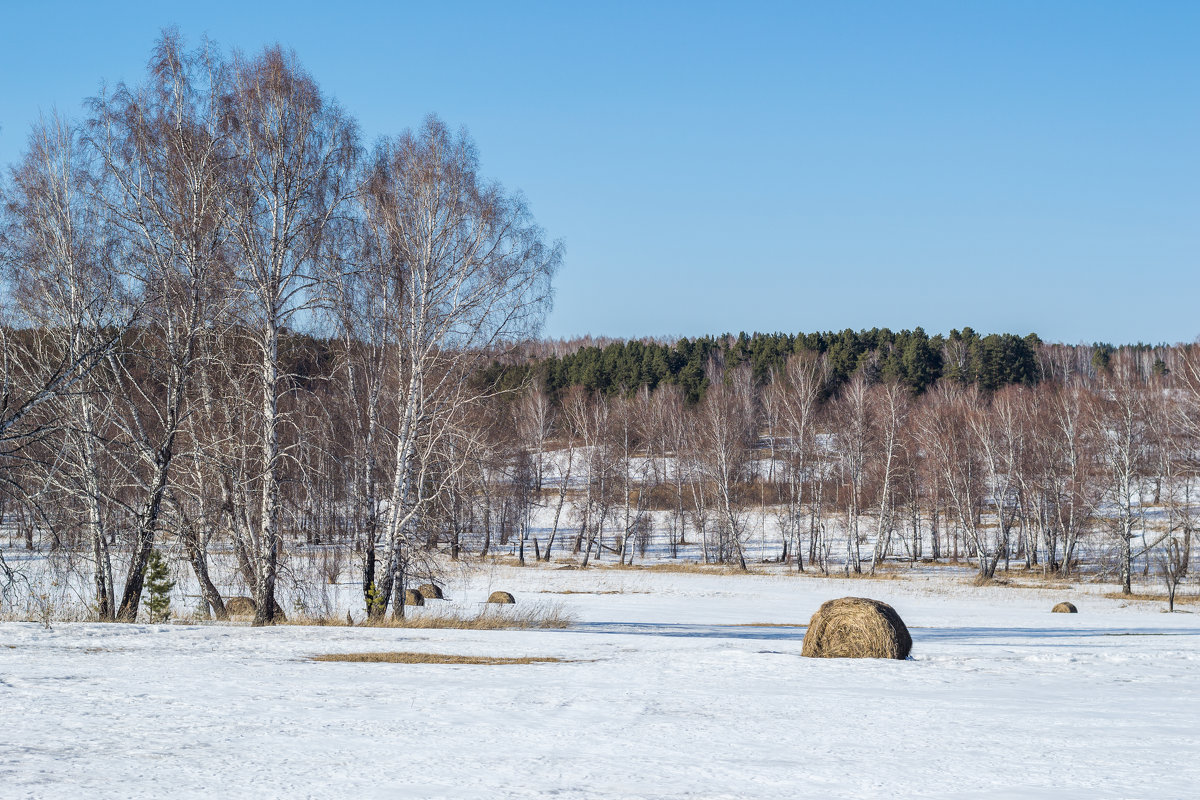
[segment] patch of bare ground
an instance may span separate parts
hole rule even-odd
[[[412,652],[369,652],[367,653],[345,653],[325,654],[313,656],[311,660],[319,662],[382,663],[417,664],[494,665],[530,664],[537,663],[573,663],[577,660],[554,657],[539,657],[531,656],[515,657],[475,656]]]

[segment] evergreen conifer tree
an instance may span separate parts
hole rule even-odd
[[[170,579],[168,564],[159,550],[153,548],[147,562],[145,589],[148,596],[144,603],[151,623],[160,623],[168,621],[170,617],[170,594],[176,583]]]

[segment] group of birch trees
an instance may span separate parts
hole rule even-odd
[[[365,555],[364,584],[376,617],[400,600],[422,516],[461,472],[479,432],[472,417],[492,392],[474,378],[477,361],[538,330],[561,249],[547,243],[520,199],[478,176],[474,144],[436,119],[365,149],[353,119],[324,93],[291,53],[271,47],[256,55],[225,54],[207,42],[192,50],[169,32],[156,45],[143,82],[104,90],[89,102],[85,120],[45,119],[33,127],[27,150],[3,185],[0,243],[4,285],[0,391],[0,476],[6,523],[79,555],[94,587],[94,612],[100,619],[135,620],[150,552],[169,538],[192,568],[206,607],[224,617],[224,598],[208,567],[214,541],[235,553],[238,573],[254,595],[257,625],[275,619],[280,559],[296,531],[337,527]],[[10,589],[17,573],[5,560],[1,577]],[[297,329],[323,331],[319,349]]]
[[[748,367],[710,362],[704,397],[690,406],[674,384],[604,395],[575,388],[564,395],[552,436],[579,476],[576,552],[610,552],[621,561],[634,558],[628,543],[654,519],[660,551],[674,556],[689,539],[704,560],[746,567],[748,546],[757,544],[758,557],[827,571],[874,572],[882,560],[970,560],[982,579],[992,579],[1001,565],[1064,575],[1084,570],[1111,575],[1128,593],[1134,571],[1184,577],[1198,519],[1195,498],[1200,450],[1200,354],[1194,345],[1147,350],[1117,349],[1099,366],[1087,347],[1043,346],[1038,353],[1042,380],[987,392],[970,383],[945,379],[919,395],[866,364],[840,385],[832,385],[823,354],[795,353],[765,381],[755,381]]]

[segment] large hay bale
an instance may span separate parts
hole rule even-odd
[[[227,617],[235,618],[255,617],[257,610],[257,605],[253,597],[237,596],[226,599],[225,604]],[[287,618],[283,610],[276,604],[274,622],[286,622]]]
[[[888,604],[866,598],[846,597],[825,602],[812,617],[803,641],[802,655],[808,657],[833,658],[873,658],[906,659],[911,651],[912,641],[906,626],[894,609]]]
[[[1059,603],[1052,608],[1052,613],[1077,613],[1078,611],[1076,607],[1072,603],[1063,601]]]
[[[486,603],[501,604],[515,604],[515,598],[511,593],[503,591],[493,591],[490,595]]]
[[[257,609],[256,603],[252,598],[243,596],[236,596],[225,599],[225,607],[227,615],[231,617],[250,616],[254,616]]]
[[[426,599],[444,599],[443,591],[440,587],[432,583],[427,583],[421,585],[418,589],[419,593]]]
[[[405,605],[410,606],[423,606],[425,603],[425,597],[420,591],[412,589],[407,589],[404,596]]]

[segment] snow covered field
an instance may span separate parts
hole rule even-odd
[[[789,798],[932,797],[1195,798],[1200,784],[1200,619],[1191,613],[1164,614],[1160,605],[1103,599],[1098,587],[1049,590],[968,587],[963,572],[931,571],[896,580],[863,580],[502,567],[462,577],[449,587],[450,602],[473,606],[492,588],[510,589],[520,601],[561,602],[580,622],[564,631],[490,631],[164,625],[0,624],[0,796],[11,797]],[[905,662],[802,659],[802,626],[822,601],[850,593],[892,603],[913,630],[914,658]],[[314,654],[398,650],[493,656],[550,656],[571,662],[502,666],[312,662]],[[1079,605],[1077,616],[1048,613],[1061,598]]]

